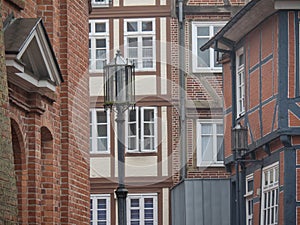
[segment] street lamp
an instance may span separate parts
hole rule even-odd
[[[240,197],[239,178],[239,162],[241,161],[245,161],[241,158],[243,158],[248,149],[248,129],[247,127],[243,127],[239,122],[233,129],[232,127],[231,138],[232,151],[234,158],[235,162],[236,182],[236,213],[236,225],[240,225]]]
[[[247,127],[243,127],[239,122],[233,129],[232,127],[232,151],[235,157],[235,159],[241,159],[246,153],[248,149],[248,129]]]
[[[118,203],[118,225],[127,225],[126,208],[126,199],[128,191],[125,187],[124,179],[125,173],[125,146],[124,144],[125,140],[124,111],[135,104],[135,90],[134,86],[135,74],[135,68],[133,63],[130,63],[122,57],[119,50],[118,50],[114,59],[108,64],[104,64],[104,107],[108,108],[107,107],[111,108],[115,106],[117,111],[117,116],[116,120],[117,124],[118,150],[118,187],[115,192],[117,197]]]

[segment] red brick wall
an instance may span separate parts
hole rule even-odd
[[[16,4],[17,0],[3,2],[2,20],[13,11],[15,17],[42,17],[56,56],[59,63],[64,81],[53,96],[48,97],[35,93],[28,93],[9,82],[10,94],[10,116],[12,120],[12,134],[15,170],[18,189],[18,205],[19,213],[18,220],[20,224],[89,224],[89,214],[90,210],[89,203],[89,138],[88,113],[89,109],[88,72],[88,1],[83,0],[75,1],[44,0],[26,1],[22,11]]]

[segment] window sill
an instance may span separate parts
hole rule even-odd
[[[200,163],[202,164],[198,164],[197,167],[200,168],[208,167],[211,168],[218,167],[219,168],[223,168],[226,166],[222,163]]]
[[[193,71],[191,72],[196,73],[222,73],[222,69],[213,69],[207,68],[209,69],[193,69]]]
[[[110,155],[110,152],[90,152],[90,157],[96,157],[94,158],[99,157],[110,157],[111,153]]]
[[[157,151],[146,151],[138,152],[140,151],[129,152],[127,150],[125,155],[128,156],[157,156]]]

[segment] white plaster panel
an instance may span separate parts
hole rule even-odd
[[[136,95],[156,95],[157,93],[156,86],[156,76],[154,75],[145,75],[141,76],[137,76],[135,77],[135,81]]]
[[[161,57],[161,93],[163,94],[167,94],[167,48],[168,50],[167,35],[166,18],[161,18],[160,21],[161,42],[161,47],[160,51]]]
[[[119,0],[113,0],[113,6],[119,6],[120,4],[119,5]]]
[[[125,162],[125,176],[131,177],[138,176],[157,176],[157,156],[134,156],[130,157],[126,157]]]
[[[166,5],[167,1],[166,3],[166,0],[160,0],[160,5]]]
[[[144,6],[149,5],[155,5],[155,0],[141,0],[143,1],[139,0],[124,0],[124,6],[135,6],[146,5]]]
[[[167,119],[167,107],[162,107],[162,116],[161,120],[162,126],[162,160],[161,164],[162,166],[162,176],[168,176],[168,144]]]
[[[164,188],[163,191],[163,224],[169,224],[169,190],[168,188]]]
[[[89,83],[90,87],[90,96],[103,96],[103,77],[90,77],[90,81],[89,79],[90,85]]]
[[[114,45],[114,49],[120,49],[119,38],[119,19],[115,19],[114,18],[113,23],[114,31],[113,29],[114,36],[113,34]],[[111,54],[114,56],[115,53]]]
[[[111,172],[110,167],[111,169],[110,157],[104,157],[106,158],[98,157],[91,157],[90,160],[90,176],[91,178],[100,177],[111,177]]]

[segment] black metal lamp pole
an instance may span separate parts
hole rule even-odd
[[[126,206],[126,199],[128,192],[128,191],[125,187],[124,179],[125,175],[125,148],[124,144],[125,138],[124,132],[125,134],[125,128],[124,124],[125,120],[124,115],[123,108],[121,105],[117,105],[117,116],[116,120],[117,124],[118,146],[118,182],[119,182],[117,190],[115,192],[117,197],[118,203],[118,224],[121,225],[126,225],[127,223]]]
[[[234,158],[235,162],[236,182],[236,190],[235,188],[236,194],[236,200],[235,198],[236,203],[236,207],[235,211],[236,215],[236,225],[240,225],[241,224],[240,209],[240,194],[239,173],[239,167],[240,161],[244,156],[248,148],[248,129],[247,127],[243,127],[241,124],[237,124],[232,130],[231,134],[232,136],[232,151]]]
[[[117,115],[116,121],[117,123],[117,129],[118,171],[118,187],[115,192],[117,197],[118,203],[118,225],[127,225],[126,204],[126,200],[128,192],[125,186],[125,180],[124,182],[125,174],[125,128],[124,124],[125,122],[124,111],[130,107],[135,105],[135,91],[134,84],[135,86],[134,73],[134,64],[130,64],[121,56],[120,51],[117,51],[116,57],[108,64],[104,64],[104,106],[112,108],[114,106],[116,107]]]

